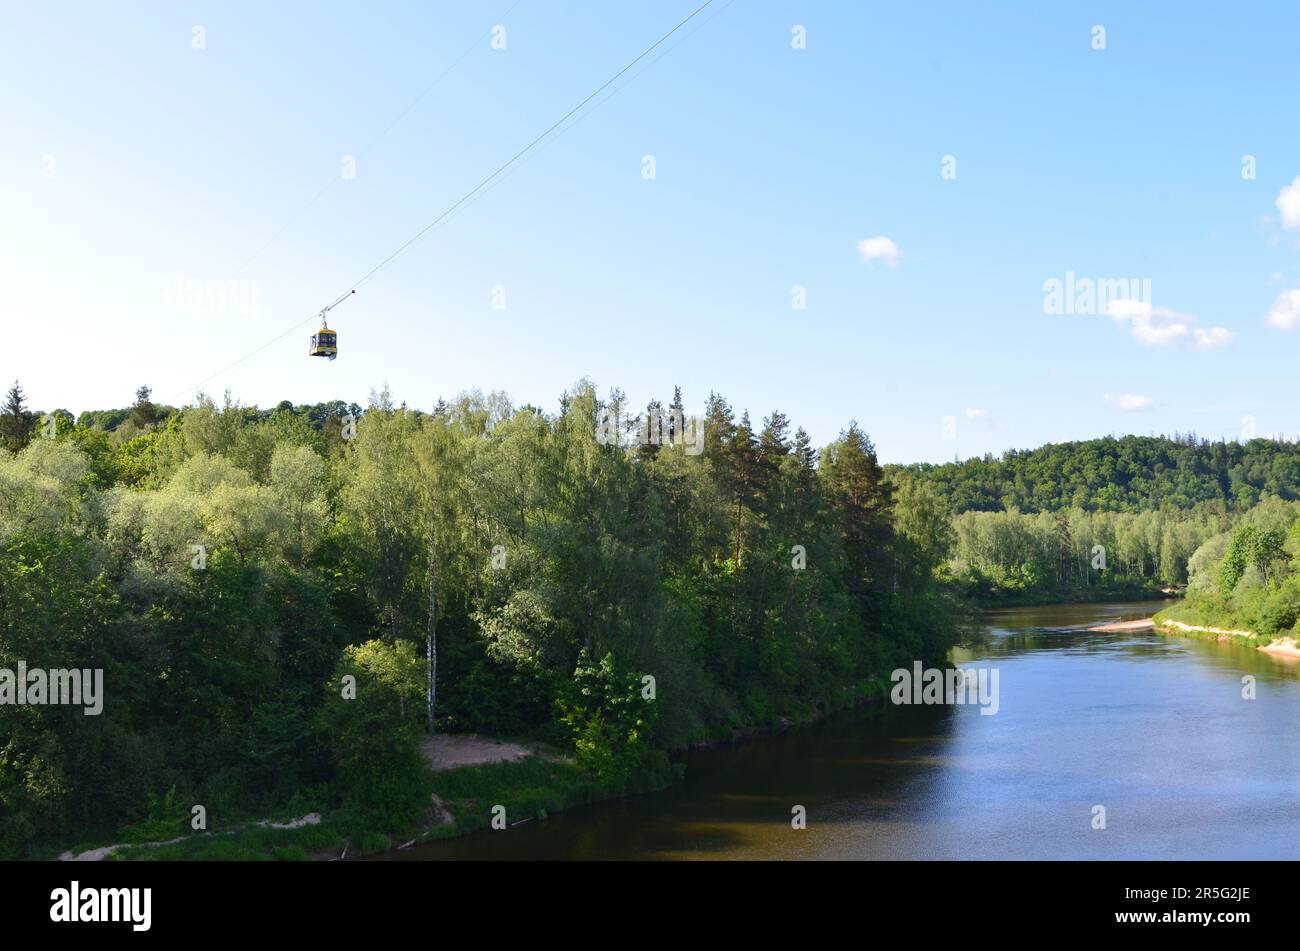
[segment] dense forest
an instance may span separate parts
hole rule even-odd
[[[1229,529],[1210,536],[1191,556],[1188,567],[1189,579],[1186,599],[1165,615],[1185,623],[1248,631],[1260,637],[1295,636],[1300,614],[1300,503],[1268,499],[1247,512]]]
[[[999,459],[990,455],[942,465],[922,464],[888,468],[924,479],[954,512],[1015,510],[1026,513],[1053,512],[1075,508],[1090,511],[1141,512],[1165,508],[1188,509],[1201,503],[1220,502],[1237,509],[1249,508],[1268,495],[1288,500],[1300,498],[1300,444],[1261,438],[1240,442],[1211,442],[1191,436],[1127,436],[1046,445],[1034,450],[1005,452]]]
[[[1221,503],[1204,503],[1186,511],[1163,509],[1138,513],[1093,512],[1077,508],[1049,513],[991,512],[966,512],[953,518],[952,557],[945,569],[967,595],[983,601],[1030,596],[1097,598],[1157,593],[1178,588],[1188,581],[1188,559],[1204,541],[1231,525],[1239,516]]]
[[[1300,446],[1268,439],[1213,443],[1190,436],[1154,437],[1125,436],[1051,445],[940,465],[886,466],[888,478],[899,485],[915,485],[937,498],[936,506],[951,518],[950,558],[943,571],[961,592],[981,603],[1132,596],[1182,590],[1189,580],[1189,560],[1203,543],[1231,529],[1260,503],[1300,499]]]
[[[953,640],[950,599],[936,580],[953,538],[946,511],[926,484],[888,481],[868,437],[855,423],[820,451],[778,411],[756,428],[717,394],[708,398],[700,453],[685,445],[681,396],[634,413],[616,390],[603,400],[585,380],[563,395],[555,413],[475,392],[420,412],[395,403],[385,389],[362,407],[340,402],[265,410],[201,397],[182,409],[155,405],[144,387],[129,408],[80,414],[31,411],[15,382],[0,421],[0,667],[103,669],[103,713],[52,705],[0,705],[0,856],[44,855],[64,844],[144,830],[174,831],[190,803],[202,803],[215,822],[291,808],[325,808],[347,833],[408,827],[430,805],[420,744],[429,731],[478,731],[550,742],[605,785],[628,789],[665,783],[671,752],[744,726],[808,719],[875,693],[891,669],[917,661],[940,664]],[[669,419],[664,439],[647,421]],[[612,418],[619,438],[600,438]]]

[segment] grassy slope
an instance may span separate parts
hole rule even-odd
[[[299,860],[341,854],[346,845],[350,856],[380,852],[415,839],[416,843],[466,834],[490,826],[493,805],[505,805],[507,823],[516,823],[524,819],[545,819],[548,814],[572,807],[619,796],[626,792],[621,785],[603,784],[569,760],[533,756],[521,761],[467,767],[431,774],[429,785],[455,819],[451,824],[440,824],[432,809],[419,826],[385,835],[371,834],[349,839],[332,821],[298,829],[270,829],[253,826],[190,836],[180,842],[161,846],[128,846],[111,857],[115,860]]]

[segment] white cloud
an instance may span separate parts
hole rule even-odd
[[[1193,328],[1194,347],[1199,350],[1209,350],[1228,345],[1234,338],[1236,334],[1222,327],[1213,327],[1209,329]]]
[[[965,415],[970,419],[980,418],[987,415],[987,410],[980,408],[968,408],[965,409]]]
[[[1288,331],[1300,327],[1300,289],[1294,289],[1281,292],[1270,308],[1267,317],[1268,324],[1280,330]]]
[[[870,263],[876,260],[882,260],[892,268],[896,266],[901,254],[899,247],[892,239],[884,236],[876,236],[860,241],[857,247],[858,252],[865,262]]]
[[[1283,227],[1289,229],[1300,228],[1300,176],[1297,176],[1290,185],[1282,187],[1274,203],[1280,212]]]
[[[1198,318],[1166,308],[1154,306],[1131,298],[1109,302],[1107,313],[1119,324],[1128,324],[1133,337],[1143,346],[1169,346],[1186,343],[1200,350],[1208,350],[1226,345],[1234,339],[1235,334],[1223,327],[1202,328],[1195,326]]]
[[[1104,397],[1105,401],[1113,407],[1125,412],[1143,411],[1151,408],[1155,404],[1150,396],[1126,393],[1107,393]]]

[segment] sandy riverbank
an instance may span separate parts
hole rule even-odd
[[[1137,620],[1109,623],[1088,628],[1089,631],[1102,632],[1121,632],[1151,630],[1155,627],[1153,618],[1146,618]]]
[[[1257,637],[1254,632],[1243,630],[1223,629],[1212,627],[1184,624],[1186,623],[1170,620],[1162,621],[1162,627],[1170,627],[1189,632],[1208,633],[1227,636],[1246,637]]]
[[[1164,628],[1197,633],[1206,633],[1218,635],[1220,640],[1227,640],[1233,637],[1255,638],[1255,632],[1193,625],[1171,620],[1164,620],[1160,626]],[[1130,621],[1110,623],[1087,628],[1090,632],[1126,632],[1156,629],[1154,618],[1149,618]],[[1294,637],[1280,637],[1266,645],[1258,647],[1258,650],[1275,655],[1300,659],[1300,647]]]
[[[1280,638],[1265,646],[1259,648],[1261,651],[1279,656],[1283,656],[1300,659],[1300,648],[1294,638]]]

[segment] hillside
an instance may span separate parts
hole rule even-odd
[[[1140,512],[1168,508],[1187,509],[1203,502],[1222,502],[1235,509],[1249,508],[1268,495],[1292,501],[1300,496],[1300,445],[1260,438],[1244,442],[1210,442],[1193,436],[1128,436],[1044,445],[1034,450],[1009,450],[996,459],[992,455],[939,465],[927,463],[885,467],[894,476],[909,474],[924,479],[955,513],[1015,509],[1025,513],[1052,512],[1076,507],[1090,511]]]

